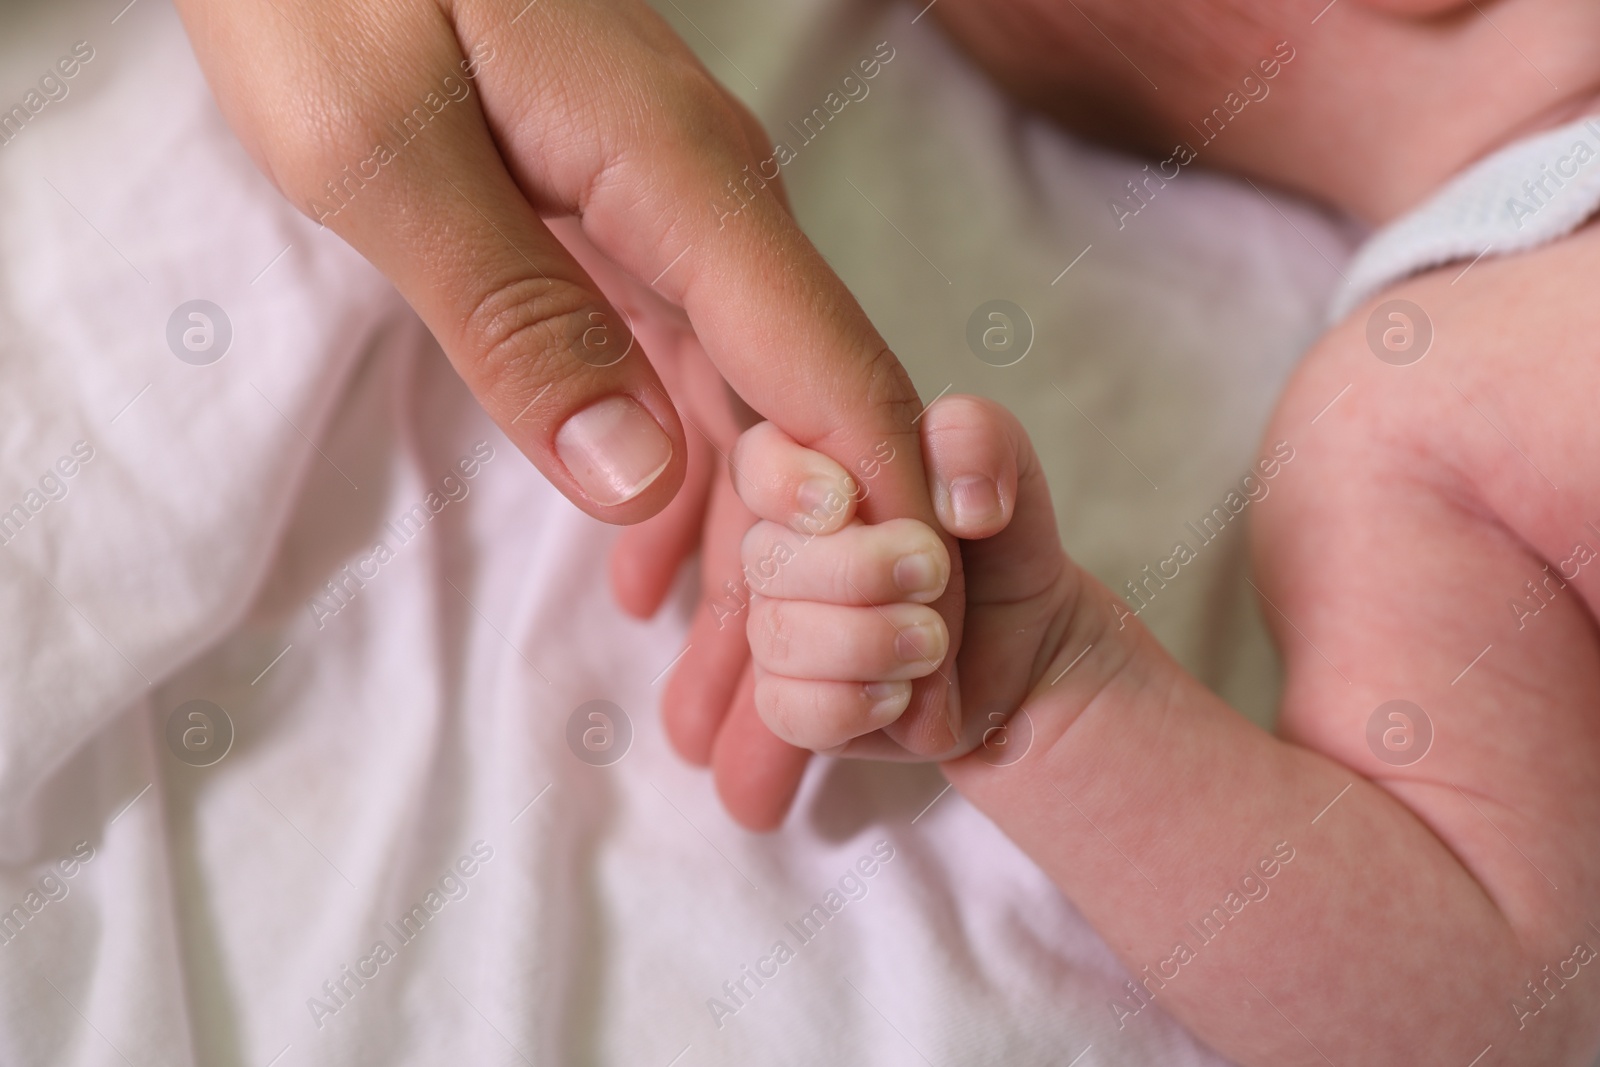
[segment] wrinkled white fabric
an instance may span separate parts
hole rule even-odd
[[[563,501],[478,410],[423,328],[372,267],[279,199],[223,125],[170,6],[143,0],[121,12],[83,2],[8,8],[0,41],[0,106],[9,107],[81,39],[95,55],[0,151],[0,1006],[0,1064],[862,1064],[1210,1064],[1218,1061],[1156,1006],[1119,1029],[1108,1006],[1127,977],[1108,949],[1026,858],[927,767],[817,761],[782,832],[750,836],[722,815],[707,775],[673,756],[658,727],[659,678],[684,643],[693,574],[655,621],[631,622],[610,601],[603,565],[615,534]],[[1208,512],[1247,469],[1276,390],[1318,323],[1344,238],[1320,215],[1202,173],[1187,173],[1119,229],[1110,202],[1139,164],[1082,146],[1004,103],[911,8],[830,0],[784,5],[679,0],[661,10],[775,132],[808,113],[883,41],[895,56],[783,169],[798,215],[931,397],[945,388],[993,395],[1019,412],[1044,455],[1068,546],[1114,588],[1168,554],[1185,521]],[[1230,530],[1162,591],[1143,616],[1185,663],[1258,720],[1272,707],[1277,671],[1247,589],[1242,530]],[[1035,336],[1021,363],[995,368],[967,348],[968,318],[995,297],[1023,307]],[[175,308],[200,298],[221,307],[233,334],[225,356],[206,365],[180,360],[166,338]],[[568,722],[590,700],[611,701],[632,742],[611,767],[578,760]],[[174,754],[222,735],[189,702],[222,708],[235,736],[218,763],[192,767]],[[818,904],[831,916],[819,931],[798,924]]]

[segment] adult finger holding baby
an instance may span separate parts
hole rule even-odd
[[[727,438],[730,425],[687,430],[616,303],[682,314],[676,336],[703,353],[745,402],[794,438],[860,475],[861,458],[894,454],[898,460],[876,466],[859,509],[865,519],[933,518],[912,421],[922,408],[910,380],[859,307],[790,217],[779,196],[761,196],[729,221],[708,208],[728,182],[769,155],[770,144],[751,115],[722,89],[663,21],[638,0],[446,0],[436,5],[364,0],[331,5],[302,0],[178,0],[180,13],[223,111],[259,166],[294,204],[348,241],[387,275],[421,316],[487,412],[557,488],[586,513],[615,524],[637,524],[665,509],[687,477],[702,493],[710,458],[691,463],[690,437]],[[771,736],[755,715],[743,625],[731,625],[703,602],[667,697],[667,730],[686,757],[714,763],[723,800],[747,826],[774,827],[786,811],[808,756]],[[947,681],[960,640],[963,587],[958,568],[935,606],[948,631],[946,666],[918,688],[888,734],[908,752],[923,757],[950,753],[958,744]],[[678,507],[657,530],[624,543],[656,559],[616,570],[625,603],[638,613],[652,610],[693,541],[697,507]],[[751,519],[725,486],[713,501],[703,584],[716,595],[739,576],[737,539]],[[616,266],[609,290],[595,279],[541,220],[578,216],[568,241],[592,244],[584,259]],[[794,512],[809,512],[829,492],[863,488],[822,483],[772,487],[795,495]],[[718,386],[694,372],[697,409]]]

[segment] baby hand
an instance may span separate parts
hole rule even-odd
[[[866,490],[830,458],[799,445],[771,423],[761,423],[742,435],[731,458],[741,498],[760,519],[743,540],[742,559],[751,597],[748,633],[754,663],[756,708],[772,732],[795,745],[837,755],[904,760],[911,756],[877,732],[897,719],[907,707],[913,680],[936,672],[949,642],[942,618],[928,604],[940,597],[952,565],[938,533],[919,521],[901,518],[869,526],[854,518],[855,505]],[[961,746],[928,758],[951,759],[994,737],[1044,671],[1081,582],[1061,547],[1046,482],[1026,434],[1008,410],[981,398],[952,395],[933,404],[918,422],[923,456],[938,520],[957,539],[968,578],[966,631],[954,672],[944,675],[965,726]]]

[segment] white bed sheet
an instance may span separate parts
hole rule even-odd
[[[80,440],[93,453],[0,549],[0,903],[28,916],[0,934],[0,1064],[46,1064],[956,1064],[1199,1065],[1219,1062],[1158,1009],[1119,1031],[1107,1006],[1127,976],[1099,938],[1014,847],[926,767],[817,762],[783,831],[754,837],[720,813],[708,777],[672,756],[657,725],[658,676],[683,647],[691,584],[650,624],[628,621],[609,601],[602,563],[615,534],[562,501],[477,410],[417,321],[369,265],[279,201],[222,124],[167,3],[14,7],[0,17],[0,103],[12,100],[80,39],[96,56],[0,155],[0,513],[21,502]],[[1349,236],[1315,211],[1200,172],[1186,173],[1119,231],[1108,203],[1140,165],[1068,139],[1002,102],[910,6],[818,0],[775,7],[743,0],[677,0],[660,6],[711,66],[776,131],[817,107],[853,64],[886,40],[896,57],[783,171],[799,216],[930,397],[947,387],[994,396],[1020,414],[1044,455],[1068,546],[1113,587],[1167,554],[1184,521],[1208,512],[1247,467],[1275,392],[1316,327]],[[1143,616],[1181,660],[1259,721],[1270,716],[1277,669],[1244,581],[1245,539],[1233,528],[1157,597]],[[966,348],[967,317],[994,297],[1026,308],[1037,340],[1020,364],[991,368]],[[175,759],[164,736],[173,709],[198,698],[224,708],[236,734],[224,759],[201,769]],[[222,306],[234,327],[228,355],[207,367],[178,361],[163,336],[174,307],[198,297]],[[592,698],[622,707],[635,735],[626,756],[604,769],[579,762],[565,742],[569,716]],[[468,456],[481,460],[464,490],[403,545],[387,528]],[[803,944],[791,924],[877,848],[865,892]],[[335,615],[311,606],[319,588],[387,536],[396,551]],[[795,955],[738,1002],[724,992],[783,939]],[[390,928],[419,903],[428,921],[410,938]]]

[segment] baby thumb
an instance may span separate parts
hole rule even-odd
[[[929,408],[921,421],[923,456],[936,513],[945,530],[962,541],[962,563],[968,574],[968,604],[1015,602],[1039,593],[1054,583],[1065,563],[1048,486],[1031,441],[1014,415],[999,404],[980,397],[957,395],[943,398]]]

